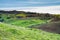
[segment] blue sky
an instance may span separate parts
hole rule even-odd
[[[12,10],[25,11],[33,12],[46,13],[56,14],[60,14],[60,0],[0,0],[0,10]]]
[[[47,6],[55,6],[60,5],[60,0],[0,0],[0,8],[4,8],[15,7],[34,7]]]

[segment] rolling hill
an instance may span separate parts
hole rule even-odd
[[[0,40],[60,40],[60,34],[56,34],[47,32],[40,30],[27,28],[22,27],[18,27],[13,25],[2,23],[0,23]]]

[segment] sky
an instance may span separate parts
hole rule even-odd
[[[56,15],[56,13],[60,14],[59,10],[60,12],[60,0],[0,0],[0,10],[18,10],[29,11],[34,12],[45,13],[49,12],[47,13],[55,13]]]

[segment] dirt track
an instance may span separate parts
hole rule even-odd
[[[48,32],[59,33],[60,35],[60,22],[53,22],[51,23],[50,23],[39,25],[34,28],[37,28]]]

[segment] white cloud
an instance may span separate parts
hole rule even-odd
[[[31,7],[24,9],[26,10],[22,9],[24,11],[36,12],[41,13],[47,13],[56,14],[60,14],[60,6],[49,6],[47,7]]]
[[[47,6],[43,7],[21,7],[9,8],[0,8],[2,10],[13,10],[24,11],[29,12],[27,11],[31,12],[35,12],[42,13],[47,13],[56,14],[60,14],[60,6]]]

